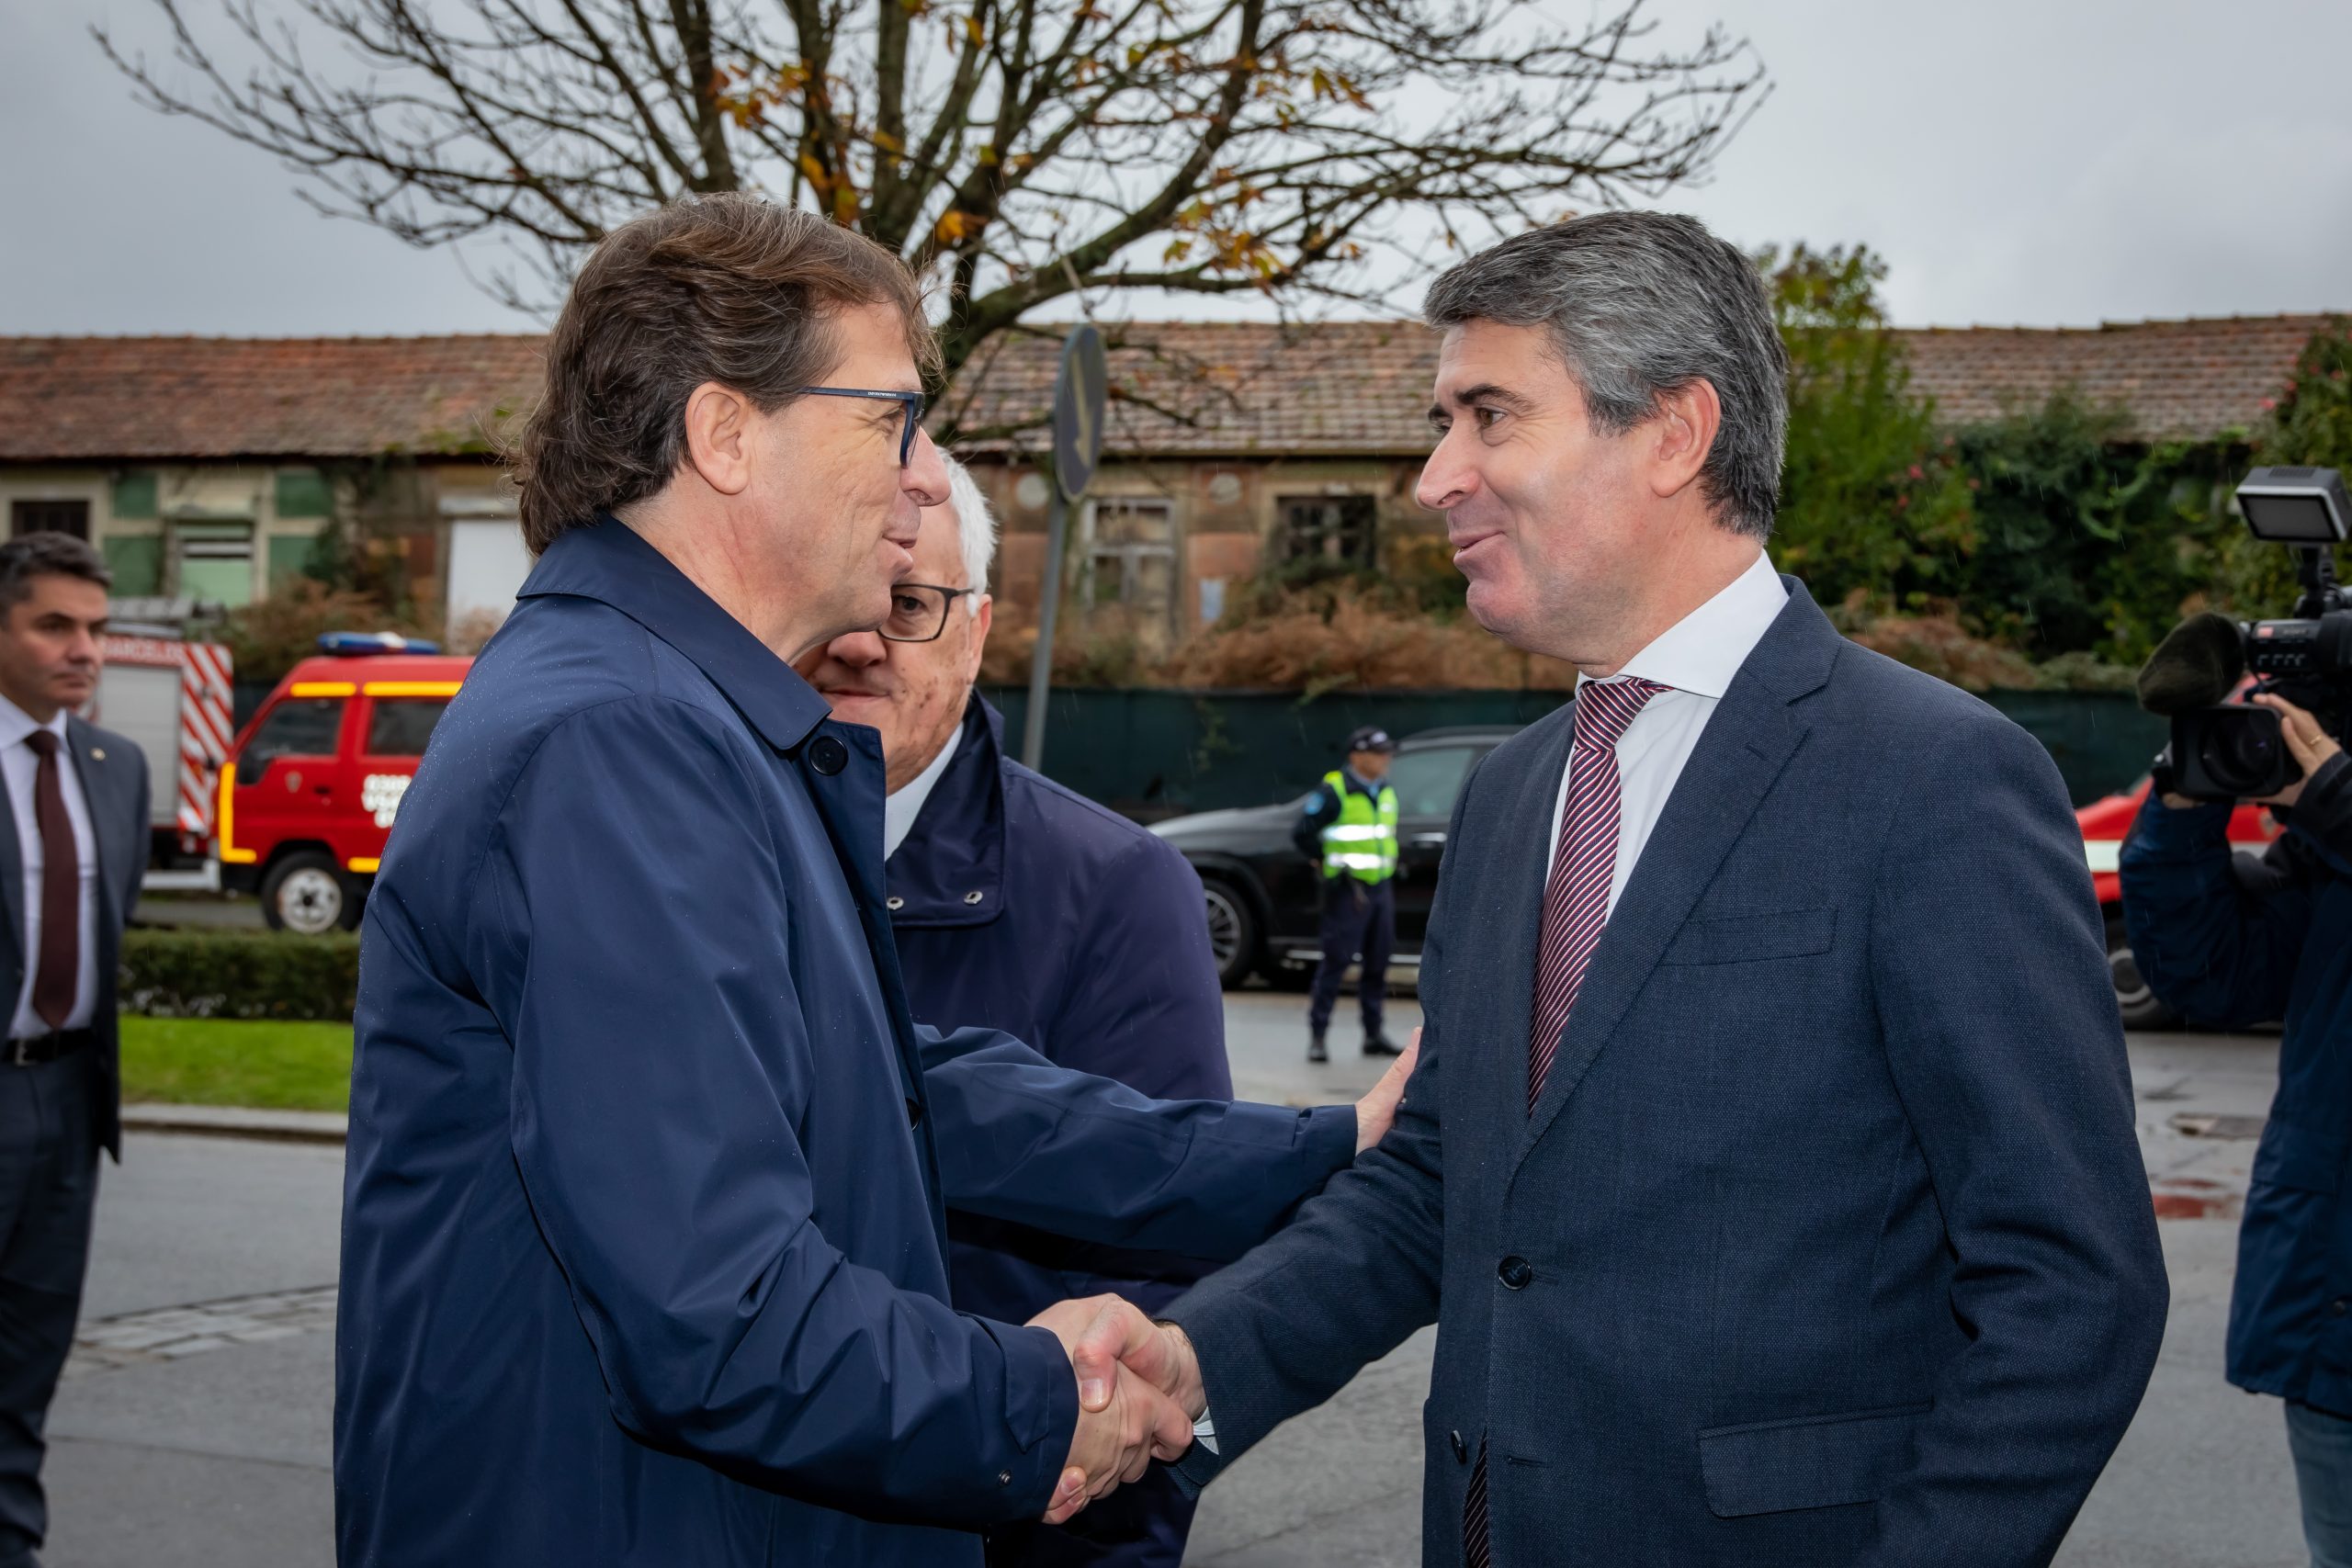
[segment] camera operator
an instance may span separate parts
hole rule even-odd
[[[2284,1399],[2306,1539],[2315,1568],[2352,1568],[2352,1213],[2342,1209],[2352,1143],[2352,764],[2312,714],[2273,694],[2253,699],[2276,712],[2301,777],[2285,790],[2264,798],[2286,829],[2260,858],[2234,855],[2225,835],[2233,807],[2177,795],[2163,770],[2126,843],[2119,865],[2125,919],[2137,965],[2155,995],[2184,1014],[2229,1028],[2284,1018],[2278,1088],[2245,1201],[2227,1340],[2227,1377],[2235,1386]]]

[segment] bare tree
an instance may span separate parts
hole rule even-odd
[[[1257,290],[1286,303],[1376,294],[1457,245],[1586,207],[1652,196],[1701,175],[1768,89],[1752,51],[1716,28],[1668,48],[1637,0],[1602,0],[1583,27],[1549,25],[1527,0],[220,0],[233,39],[227,55],[191,27],[188,0],[155,0],[175,39],[171,75],[96,28],[98,41],[149,107],[194,118],[284,161],[322,211],[365,220],[417,246],[503,239],[519,258],[490,281],[507,301],[534,309],[556,296],[582,251],[627,217],[686,193],[759,188],[860,229],[945,287],[942,341],[951,377],[1037,308],[1066,295],[1158,289],[1208,296]]]

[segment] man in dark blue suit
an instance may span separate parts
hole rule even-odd
[[[1113,1078],[1156,1099],[1227,1100],[1233,1093],[1223,1033],[1223,996],[1207,941],[1202,886],[1187,861],[1164,840],[1005,756],[1000,716],[974,690],[993,615],[987,584],[996,542],[995,518],[968,472],[950,458],[947,502],[925,511],[911,576],[893,588],[897,613],[880,629],[849,632],[804,657],[797,666],[843,723],[870,725],[880,734],[888,772],[884,845],[889,910],[913,1018],[934,1027],[984,1026],[1012,1035],[1058,1065]],[[1019,1224],[958,1212],[949,1214],[951,1299],[961,1311],[1021,1323],[1065,1298],[1115,1292],[1148,1311],[1161,1310],[1206,1270],[1195,1258],[1084,1244]],[[997,1568],[1058,1568],[1080,1563],[1176,1568],[1194,1508],[1169,1472],[1158,1469],[1065,1524],[1019,1523],[989,1532],[989,1562]],[[1359,1117],[1384,1123],[1404,1076],[1393,1067]]]
[[[921,425],[921,367],[933,351],[914,282],[889,253],[819,218],[731,195],[679,204],[616,231],[586,262],[549,342],[548,384],[520,451],[523,525],[540,558],[514,613],[435,730],[368,907],[347,1167],[334,1426],[338,1542],[345,1564],[979,1567],[983,1527],[1072,1512],[1191,1442],[1191,1420],[1115,1364],[1074,1361],[1083,1302],[1018,1326],[951,1307],[944,1247],[947,1206],[1105,1243],[1232,1257],[1355,1155],[1355,1112],[1156,1100],[1055,1066],[1000,1032],[919,1030],[909,1017],[882,888],[884,762],[873,730],[838,724],[787,660],[854,626],[883,623],[944,468]]]
[[[2139,1403],[2161,1338],[2166,1292],[2097,908],[2059,773],[2037,743],[1981,702],[1844,641],[1804,591],[1764,560],[1783,446],[1785,360],[1754,267],[1691,219],[1634,212],[1587,216],[1510,239],[1442,277],[1427,306],[1442,336],[1422,502],[1445,513],[1475,615],[1513,645],[1571,660],[1584,677],[1572,705],[1493,751],[1460,797],[1422,968],[1423,1055],[1393,1132],[1274,1240],[1179,1301],[1157,1336],[1121,1322],[1130,1359],[1209,1423],[1180,1470],[1198,1482],[1429,1321],[1439,1326],[1426,1432],[1423,1556],[1429,1564],[2007,1568],[2048,1562]]]

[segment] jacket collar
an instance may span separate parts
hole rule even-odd
[[[787,752],[798,747],[831,713],[825,702],[798,674],[633,530],[609,517],[562,534],[549,546],[523,585],[517,599],[560,595],[592,599],[616,608],[693,661],[710,679],[774,749]]]
[[[933,928],[978,926],[996,919],[1005,908],[1004,842],[1006,838],[1001,715],[975,692],[968,699],[959,747],[899,849],[885,866],[893,926]]]

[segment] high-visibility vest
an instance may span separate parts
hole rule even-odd
[[[1322,829],[1323,871],[1328,879],[1350,874],[1368,884],[1378,884],[1393,876],[1397,867],[1399,848],[1397,795],[1385,782],[1377,786],[1376,799],[1347,787],[1342,773],[1334,770],[1323,781],[1340,803],[1338,818]]]

